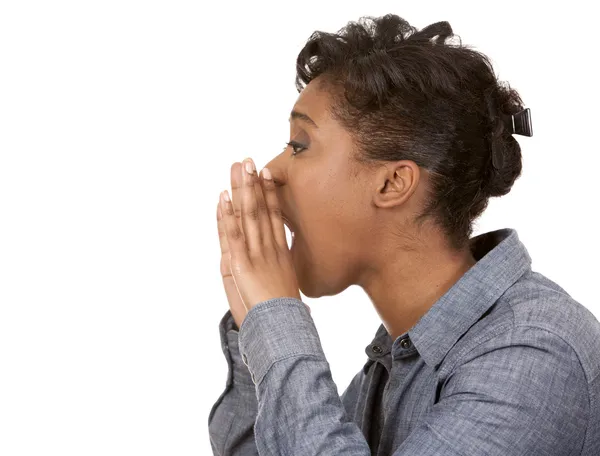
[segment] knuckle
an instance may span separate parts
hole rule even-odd
[[[243,239],[242,232],[237,225],[236,227],[232,229],[231,234],[231,238],[235,241],[239,241],[237,240]]]
[[[267,206],[266,202],[265,200],[261,198],[258,202],[258,208],[259,212],[263,212],[268,209]]]
[[[255,221],[259,219],[259,212],[258,207],[253,207],[255,208],[250,208],[247,212],[247,217],[252,220]]]
[[[282,212],[279,206],[275,206],[277,207],[272,207],[269,209],[270,213],[270,215],[280,218],[282,217]]]

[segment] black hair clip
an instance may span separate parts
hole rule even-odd
[[[519,112],[509,116],[504,116],[504,121],[506,129],[512,134],[516,134],[526,136],[533,136],[532,127],[530,110],[531,109],[527,108]]]

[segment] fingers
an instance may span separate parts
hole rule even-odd
[[[268,169],[264,168],[262,172],[264,177],[271,177],[268,179],[263,179],[263,192],[266,205],[266,210],[271,226],[272,237],[277,245],[282,248],[288,249],[284,226],[281,211],[276,193],[276,187]]]
[[[224,222],[224,230],[226,234],[228,247],[229,252],[232,258],[236,257],[238,261],[243,263],[247,260],[248,255],[242,231],[237,222],[231,201],[225,201],[229,196],[228,191],[226,190],[220,194],[220,206],[222,217],[222,222]]]
[[[257,201],[259,216],[259,224],[263,249],[273,249],[274,245],[272,226],[267,207],[263,190],[264,181],[261,176],[255,176],[255,188],[254,188]]]
[[[245,243],[249,258],[265,254],[266,248],[272,248],[276,245],[287,248],[287,243],[280,209],[275,190],[274,180],[266,180],[258,176],[252,160],[248,158],[241,163],[236,161],[231,167],[231,184],[233,197],[230,203],[237,220],[242,237]],[[245,166],[248,162],[252,163],[251,173],[248,172]],[[222,243],[222,246],[228,249],[232,247]]]
[[[222,254],[228,253],[229,249],[226,236],[225,229],[225,225],[222,214],[221,207],[221,202],[220,199],[217,208],[217,224],[220,246]]]
[[[225,230],[225,222],[223,218],[221,207],[221,203],[220,198],[217,207],[217,226],[220,246],[222,258],[224,257],[228,257],[229,253],[229,247]],[[221,273],[223,277],[230,275],[230,271],[226,271],[225,265],[221,264]]]
[[[234,210],[240,226],[243,227],[241,216],[241,193],[243,188],[242,163],[236,162],[231,165],[231,177],[232,199]],[[267,245],[272,244],[272,240],[271,223],[268,217],[260,217],[263,213],[267,213],[266,205],[262,189],[262,178],[258,178],[254,177],[254,188],[257,200],[259,213],[260,225],[263,234],[267,234],[267,236],[262,236],[263,245]]]
[[[243,230],[250,258],[262,255],[262,241],[260,229],[260,216],[255,188],[255,178],[257,178],[253,162],[249,159],[245,159],[242,163],[241,215]],[[251,168],[246,167],[250,164]]]
[[[236,162],[232,164],[231,169],[230,176],[232,192],[231,199],[233,204],[234,212],[236,216],[239,226],[242,227],[241,214],[241,200],[242,178],[242,162]]]

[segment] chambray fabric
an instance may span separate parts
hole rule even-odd
[[[469,455],[600,456],[600,324],[593,314],[553,281],[531,269],[531,259],[515,229],[505,228],[471,238],[471,247],[477,262],[409,330],[393,341],[382,324],[365,350],[366,362],[339,396],[313,320],[302,301],[292,298],[279,298],[261,302],[249,311],[238,332],[228,310],[219,325],[223,352],[229,366],[225,389],[211,409],[208,420],[209,434],[214,456],[264,455],[322,455],[465,456]]]

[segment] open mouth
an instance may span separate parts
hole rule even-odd
[[[288,245],[288,246],[291,250],[291,248],[294,244],[295,236],[295,232],[290,223],[286,218],[282,217],[284,224],[284,225],[290,233],[289,237],[286,232],[286,238]]]

